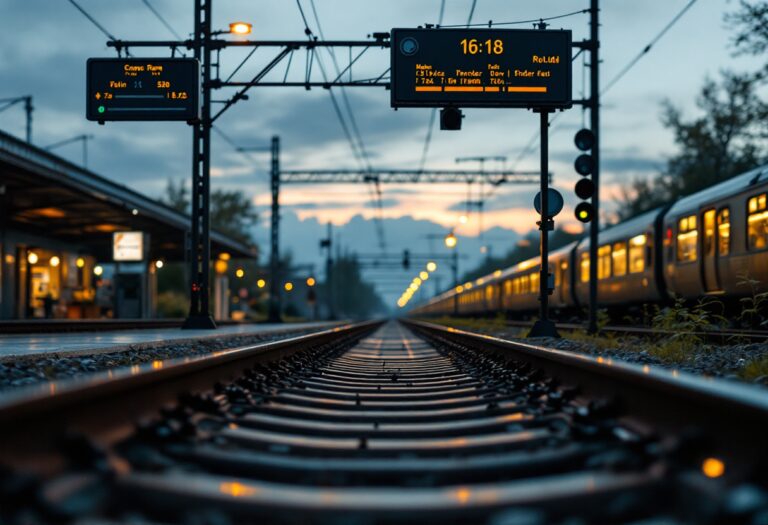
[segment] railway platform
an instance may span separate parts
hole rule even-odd
[[[274,324],[247,323],[222,326],[215,330],[183,330],[177,327],[108,330],[79,332],[55,332],[15,334],[0,334],[0,361],[28,357],[35,357],[47,354],[56,354],[60,356],[75,356],[85,354],[94,354],[141,348],[152,348],[170,343],[179,344],[209,339],[270,335],[288,332],[302,332],[331,326],[337,323],[319,322],[308,322],[304,323]]]

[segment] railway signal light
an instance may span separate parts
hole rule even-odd
[[[459,108],[451,107],[446,107],[441,110],[440,115],[440,130],[460,130],[462,125],[463,113]]]
[[[584,223],[588,223],[593,219],[594,213],[594,209],[591,203],[586,201],[592,198],[595,194],[596,189],[593,181],[589,176],[593,174],[595,167],[594,159],[592,155],[587,153],[582,153],[576,159],[574,163],[575,171],[583,177],[575,186],[575,192],[578,198],[585,202],[578,203],[575,209],[575,213],[577,220]],[[595,144],[595,135],[590,129],[581,129],[575,135],[574,142],[577,148],[581,151],[586,151],[592,149]]]

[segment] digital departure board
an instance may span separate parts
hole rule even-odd
[[[571,32],[566,30],[453,29],[393,29],[391,35],[391,107],[439,107],[444,106],[479,107],[566,108],[572,106]]]
[[[94,121],[190,121],[199,118],[200,64],[196,58],[92,58],[87,61],[87,98],[86,105],[87,119]]]

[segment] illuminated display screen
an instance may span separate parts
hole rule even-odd
[[[92,58],[87,61],[87,98],[86,105],[87,119],[94,121],[117,121],[178,120],[187,121],[199,118],[200,65],[198,60],[187,58],[138,58],[114,59]]]
[[[145,242],[145,233],[138,231],[127,231],[125,232],[117,232],[113,233],[113,260],[117,262],[124,261],[142,261],[145,257],[145,250],[147,246]]]
[[[566,30],[449,29],[393,29],[391,35],[391,106],[432,107],[453,105],[467,107],[523,107],[564,108],[572,106],[571,32]]]

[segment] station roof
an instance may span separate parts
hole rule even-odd
[[[0,190],[5,190],[4,210],[0,211],[0,221],[4,215],[10,227],[42,236],[87,245],[93,255],[103,260],[112,260],[112,232],[135,230],[150,234],[150,259],[184,260],[185,234],[190,228],[190,217],[127,187],[116,183],[0,131]],[[227,252],[234,258],[256,258],[256,249],[222,234],[211,231],[211,254]]]

